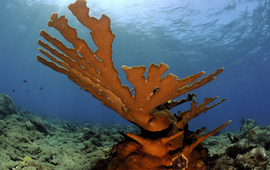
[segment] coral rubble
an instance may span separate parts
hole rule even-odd
[[[110,18],[103,14],[100,20],[88,15],[90,9],[86,7],[86,0],[77,0],[76,2],[69,5],[69,8],[81,23],[91,31],[90,35],[98,49],[94,53],[84,40],[78,37],[76,30],[68,25],[68,21],[64,16],[58,17],[57,13],[52,13],[48,26],[53,27],[60,32],[63,37],[72,44],[74,48],[69,48],[60,41],[53,37],[43,30],[39,33],[42,37],[58,49],[57,50],[39,39],[38,43],[46,50],[39,48],[39,51],[53,61],[49,61],[37,54],[37,60],[56,71],[67,75],[69,79],[91,94],[105,105],[115,111],[125,119],[138,126],[141,131],[138,135],[130,133],[124,134],[125,140],[114,146],[112,151],[113,157],[107,169],[112,170],[116,169],[121,170],[135,170],[139,169],[143,170],[182,169],[190,170],[197,169],[206,169],[206,161],[208,153],[201,143],[205,139],[217,132],[230,123],[230,121],[224,124],[212,131],[206,134],[200,135],[204,130],[203,128],[195,132],[188,131],[188,122],[195,117],[221,103],[224,99],[211,106],[206,106],[218,98],[205,98],[204,102],[198,105],[193,98],[191,102],[191,109],[185,112],[181,112],[177,115],[172,114],[169,109],[175,106],[166,107],[169,101],[192,90],[196,89],[214,80],[216,75],[220,74],[224,69],[218,69],[213,73],[197,81],[205,72],[198,73],[185,78],[179,79],[174,74],[169,74],[162,78],[161,76],[168,70],[168,66],[162,62],[161,65],[151,64],[147,71],[148,76],[145,79],[144,74],[146,70],[146,66],[136,66],[132,67],[122,66],[128,80],[134,87],[135,94],[133,95],[127,86],[122,85],[112,61],[112,43],[115,36],[110,29]],[[183,101],[190,101],[188,98]]]

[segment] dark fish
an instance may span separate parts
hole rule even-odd
[[[23,80],[23,82],[27,83],[27,80]]]
[[[41,87],[38,89],[43,90],[43,87]]]
[[[15,89],[13,89],[12,92],[15,92]]]
[[[28,89],[27,92],[29,92]]]

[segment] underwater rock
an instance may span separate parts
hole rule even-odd
[[[91,147],[93,146],[89,143],[85,143],[84,146],[85,147],[80,150],[84,153],[84,154],[94,152],[92,151],[96,150],[96,147]]]
[[[93,153],[86,154],[82,152],[78,152],[78,149],[67,145],[64,145],[63,147],[62,145],[58,151],[59,152],[57,156],[53,156],[54,159],[58,159],[58,163],[61,164],[63,170],[69,169],[70,170],[81,170],[85,169],[86,170],[90,170],[91,168],[91,163],[90,158],[94,156]],[[59,168],[54,168],[57,169]]]
[[[25,127],[29,130],[32,130],[34,126],[30,121],[28,121],[25,123]]]
[[[78,131],[78,127],[74,124],[72,124],[68,122],[64,121],[61,127],[66,130],[70,132],[77,132]]]
[[[96,138],[91,138],[90,141],[92,144],[99,147],[102,146],[102,142]]]
[[[114,141],[106,140],[108,141],[103,141],[102,144],[103,147],[111,147],[116,143]]]
[[[260,147],[251,146],[247,147],[247,140],[240,140],[239,142],[232,144],[227,148],[225,153],[220,155],[215,155],[208,159],[208,161],[209,161],[214,158],[214,166],[208,167],[212,170],[219,170],[223,169],[228,170],[266,170],[267,165],[269,161],[269,159],[264,148]]]
[[[122,135],[118,134],[115,134],[111,136],[114,141],[116,142],[120,142],[125,139],[124,138]]]
[[[228,155],[223,155],[223,156],[216,160],[215,161],[215,166],[210,168],[212,170],[233,170],[235,169],[233,165],[234,165],[234,159],[227,156]]]
[[[104,129],[102,133],[105,135],[110,136],[111,134],[110,130],[106,129]]]
[[[262,127],[255,127],[254,129],[256,132],[256,134],[253,139],[252,142],[258,145],[259,145],[267,150],[269,150],[270,148],[270,128],[268,125],[268,127],[263,129]]]
[[[243,155],[239,154],[237,156],[234,162],[235,167],[242,170],[266,170],[267,165],[269,161],[268,157],[265,152],[265,149],[261,147],[257,148],[253,148],[251,151],[244,154]]]
[[[50,159],[51,161],[53,157],[51,149],[47,148],[44,148],[43,146],[42,151],[39,155],[39,157],[38,161],[41,162],[50,162]]]
[[[15,114],[16,114],[16,110],[15,105],[11,98],[8,95],[4,94],[0,94],[0,119],[2,119],[8,115]]]
[[[46,129],[51,133],[57,132],[60,131],[65,132],[65,130],[54,125],[55,124],[50,124],[50,123],[46,125]]]
[[[247,119],[246,121],[241,127],[238,132],[236,136],[240,138],[240,139],[245,137],[249,132],[250,130],[257,126],[256,123],[256,121],[251,119]]]
[[[238,142],[230,145],[225,151],[226,155],[230,157],[235,159],[236,158],[238,154],[243,154],[249,151],[250,149],[250,147],[248,147],[248,141],[244,139],[243,139]],[[252,146],[251,146],[251,147],[255,148]]]
[[[28,121],[32,116],[33,118],[33,114],[28,110],[29,109],[23,110],[19,107],[17,111],[17,113],[24,121]]]
[[[220,144],[219,143],[219,141],[214,138],[211,138],[209,139],[203,143],[209,146],[212,146]]]
[[[235,143],[239,141],[239,138],[237,136],[236,137],[234,133],[232,136],[231,136],[229,132],[227,132],[227,136],[229,139],[231,143]]]
[[[48,132],[45,125],[43,123],[41,118],[36,116],[35,116],[31,118],[30,117],[30,122],[33,124],[35,129],[40,132],[45,134],[46,136],[48,133]]]
[[[80,135],[80,139],[81,137],[84,142],[84,140],[88,140],[92,137],[93,137],[98,134],[95,130],[91,129],[86,127],[87,128],[83,128],[79,133]]]
[[[98,139],[101,141],[106,141],[110,139],[110,136],[102,134],[100,135],[98,135]],[[96,136],[96,138],[97,138],[97,137]]]
[[[110,132],[114,134],[114,133],[118,133],[119,129],[115,128],[117,127],[112,127],[110,130]]]
[[[19,115],[15,114],[8,115],[9,119],[9,120],[15,121],[13,122],[21,122],[23,120]]]
[[[6,122],[4,120],[0,120],[0,135],[5,134],[5,129],[7,126]],[[0,143],[1,143],[1,142],[0,141]]]
[[[18,144],[18,149],[22,151],[22,152],[26,152],[32,155],[33,155],[37,156],[38,154],[42,152],[42,151],[39,145],[38,145],[34,143],[23,143],[19,145]]]
[[[27,111],[27,113],[31,120],[40,119],[38,122],[43,122],[50,135],[46,136],[39,131],[35,130],[35,126],[30,120],[29,122],[20,116],[14,114],[6,116],[4,120],[0,120],[0,170],[14,169],[19,170],[65,170],[69,169],[76,170],[105,170],[111,159],[111,155],[115,150],[111,151],[111,147],[115,142],[124,138],[118,131],[125,132],[127,129],[138,133],[136,126],[104,125],[97,125],[88,123],[75,126],[82,128],[81,132],[70,132],[62,128],[63,121],[51,120],[44,118],[35,118],[34,115]],[[257,132],[248,148],[247,135],[237,143],[231,144],[225,133],[216,136],[212,136],[205,141],[204,145],[208,147],[211,152],[213,162],[210,167],[210,158],[206,159],[209,164],[208,169],[215,170],[265,170],[268,162],[268,157],[264,154],[269,154],[260,145],[266,148],[269,147],[268,138],[270,135],[270,126],[264,127],[258,126],[252,129]],[[33,124],[33,130],[28,129],[28,123]],[[23,160],[24,156],[29,156],[31,160]],[[109,131],[114,128],[116,132]],[[93,129],[98,126],[97,130]],[[88,140],[84,140],[85,136]],[[76,124],[67,122],[69,124]]]
[[[84,169],[89,170],[95,168],[101,170],[99,168],[107,166],[109,161],[109,156],[108,151],[110,151],[111,147],[115,143],[111,137],[111,135],[106,135],[103,133],[104,129],[111,129],[114,125],[105,125],[107,126],[100,125],[98,126],[99,132],[81,125],[80,126],[73,123],[67,122],[67,124],[75,125],[78,127],[82,128],[81,133],[70,132],[61,128],[63,121],[57,121],[57,118],[53,119],[36,117],[31,113],[27,111],[26,112],[30,119],[24,119],[22,115],[24,111],[21,108],[18,112],[22,113],[22,114],[14,114],[6,116],[4,120],[0,120],[0,170],[14,169],[19,170],[58,170],[62,169],[65,170],[69,169],[76,170],[80,170]],[[85,135],[84,137],[90,136],[89,140],[85,140],[82,136],[82,141],[77,138],[77,134]],[[44,134],[45,128],[50,135],[45,136]],[[42,127],[44,130],[37,130],[37,127]],[[27,160],[22,160],[26,155],[29,159]],[[96,127],[96,125],[88,123],[92,127]],[[121,130],[126,129],[123,126]]]

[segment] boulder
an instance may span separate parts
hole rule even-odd
[[[1,119],[7,116],[7,115],[16,114],[16,110],[15,105],[11,98],[8,95],[4,94],[0,94],[0,119]]]
[[[36,116],[35,116],[31,118],[30,117],[30,122],[33,124],[35,129],[40,132],[46,134],[48,134],[47,128],[46,127],[43,123],[41,118]]]

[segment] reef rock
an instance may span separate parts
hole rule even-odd
[[[94,130],[86,127],[82,129],[81,130],[76,136],[77,137],[82,141],[88,140],[93,137],[97,135],[98,135],[97,131]]]
[[[46,127],[43,123],[41,118],[36,116],[35,116],[31,118],[30,117],[30,122],[33,124],[35,129],[42,133],[47,134],[48,134],[47,128]]]
[[[265,152],[265,149],[260,147],[258,148],[253,148],[251,151],[244,154],[243,155],[239,154],[237,156],[234,162],[236,168],[243,170],[266,170],[267,165],[269,161],[269,159]]]
[[[11,98],[8,95],[4,94],[0,94],[0,119],[1,119],[7,116],[7,115],[16,114],[16,110],[15,105]]]
[[[267,155],[266,154],[266,150],[260,146],[258,147],[254,145],[249,146],[247,139],[243,139],[238,142],[230,145],[226,150],[224,154],[220,155],[215,155],[211,158],[215,160],[214,162],[215,166],[208,167],[212,170],[219,170],[224,169],[229,170],[266,170],[269,159]]]
[[[270,126],[263,128],[260,126],[256,127],[254,129],[256,133],[256,134],[253,139],[252,142],[263,147],[267,150],[269,150],[270,148]]]
[[[249,119],[247,119],[245,123],[242,125],[237,134],[237,137],[242,138],[243,138],[247,135],[249,131],[255,127],[257,126],[255,125],[257,125],[255,120]]]
[[[66,130],[70,132],[77,132],[78,130],[78,128],[76,124],[74,124],[64,121],[61,127]]]
[[[0,135],[5,134],[5,129],[7,126],[6,122],[4,120],[0,120]]]
[[[225,151],[226,155],[232,158],[236,158],[238,154],[243,154],[249,151],[250,148],[248,146],[248,141],[243,139],[244,140],[241,140],[238,142],[230,145]]]

